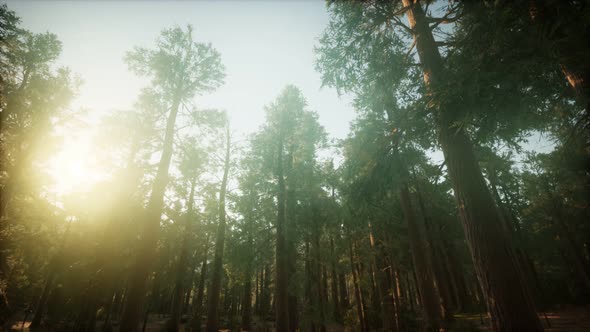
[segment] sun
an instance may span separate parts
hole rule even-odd
[[[89,135],[77,135],[74,137],[68,137],[57,153],[48,161],[48,173],[51,178],[51,183],[49,191],[61,196],[72,193],[89,191],[98,181],[105,179],[107,175],[105,169],[101,167],[98,161],[96,150]]]

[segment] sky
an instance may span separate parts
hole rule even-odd
[[[88,108],[90,127],[109,112],[115,110],[131,110],[141,88],[149,84],[148,79],[138,77],[129,71],[123,60],[124,54],[135,46],[152,47],[161,30],[175,25],[184,26],[190,23],[194,28],[194,38],[200,42],[209,42],[221,53],[222,61],[226,68],[226,83],[214,92],[195,97],[193,104],[200,108],[224,109],[229,113],[234,138],[241,141],[244,135],[255,132],[264,121],[264,106],[270,104],[287,84],[294,84],[301,89],[308,102],[308,108],[319,113],[319,122],[324,126],[331,138],[345,138],[349,130],[349,123],[355,116],[350,96],[339,97],[334,89],[321,87],[321,76],[315,69],[314,46],[330,19],[323,0],[245,1],[153,1],[111,1],[4,1],[22,18],[22,27],[37,33],[49,31],[56,34],[63,44],[63,50],[57,64],[68,67],[84,81],[72,108]],[[92,169],[94,154],[90,136],[91,130],[65,138],[66,144],[51,162],[52,176],[62,182],[56,185],[55,192],[65,192],[88,186],[100,178],[101,169]],[[530,150],[551,151],[552,145],[539,135],[533,135],[524,149]],[[427,153],[434,163],[440,163],[444,158],[441,151],[432,151]]]
[[[98,125],[100,118],[114,110],[131,110],[142,87],[149,86],[149,79],[137,76],[129,71],[123,60],[125,53],[135,46],[151,48],[162,30],[177,25],[183,27],[190,23],[194,29],[194,39],[199,42],[211,43],[220,53],[226,72],[225,84],[213,92],[195,97],[192,104],[199,108],[225,109],[229,115],[234,139],[241,142],[247,134],[254,132],[263,124],[265,115],[264,106],[272,103],[287,84],[294,84],[300,88],[307,100],[309,109],[318,112],[320,122],[332,138],[346,138],[354,113],[349,96],[339,97],[334,89],[321,87],[321,78],[315,67],[314,47],[329,20],[324,0],[261,1],[163,1],[4,1],[21,19],[21,26],[35,33],[51,32],[56,34],[62,43],[62,54],[55,65],[68,67],[84,81],[71,109],[88,109],[87,126],[77,131],[62,130],[64,144],[46,166],[53,181],[48,193],[59,196],[87,190],[96,183],[109,177],[109,172],[101,163],[92,138],[100,129]]]
[[[9,7],[22,18],[22,26],[34,32],[53,32],[63,42],[63,51],[57,63],[67,66],[84,81],[73,107],[87,107],[96,118],[108,111],[131,109],[141,88],[148,85],[147,79],[137,77],[129,71],[123,60],[124,54],[134,46],[151,47],[162,29],[177,25],[192,24],[195,30],[195,39],[200,42],[210,42],[221,54],[226,70],[225,84],[215,92],[196,97],[193,104],[198,107],[224,109],[229,113],[233,131],[240,135],[255,131],[264,122],[264,107],[275,99],[285,85],[294,84],[303,91],[310,109],[319,112],[321,123],[332,137],[345,138],[354,113],[350,104],[351,98],[346,96],[340,98],[332,88],[321,88],[320,74],[314,68],[314,46],[329,20],[324,1],[287,1],[130,1],[126,2],[104,1],[69,1],[61,2],[39,1],[7,1]]]

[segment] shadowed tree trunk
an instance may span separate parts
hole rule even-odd
[[[288,266],[287,262],[288,256],[288,246],[286,232],[286,210],[285,206],[286,200],[286,189],[283,168],[284,136],[282,123],[280,123],[279,134],[277,148],[277,177],[278,181],[277,196],[277,211],[276,234],[275,274],[276,273],[275,283],[276,329],[277,332],[289,332],[289,325],[288,284],[288,277],[287,273]]]
[[[287,155],[286,162],[286,174],[285,221],[286,225],[285,227],[287,234],[286,238],[287,244],[287,265],[288,271],[287,275],[288,293],[288,305],[289,327],[290,331],[296,331],[299,327],[298,307],[297,294],[292,294],[292,290],[296,288],[295,281],[291,278],[297,271],[296,263],[297,259],[295,231],[296,226],[295,209],[295,178],[293,172],[293,147],[291,147]]]
[[[486,184],[474,154],[472,142],[464,131],[453,128],[457,115],[451,107],[440,104],[436,116],[439,141],[441,145],[459,209],[459,213],[480,284],[492,318],[494,331],[543,331],[527,287],[520,277],[511,244],[502,231],[501,218]],[[423,71],[424,82],[429,92],[438,85],[444,83],[443,62],[420,2],[409,0],[402,0],[404,6],[408,8],[406,13],[416,46]]]
[[[341,308],[338,297],[338,275],[336,271],[336,262],[337,258],[335,254],[334,241],[332,237],[330,237],[330,245],[331,253],[330,257],[331,263],[331,293],[333,309],[333,316],[336,321],[340,321],[341,317],[340,308]]]
[[[313,288],[314,294],[311,295],[317,299],[316,304],[318,305],[313,308],[319,313],[319,328],[320,332],[325,332],[326,330],[325,324],[324,297],[326,295],[324,291],[322,274],[321,253],[320,239],[319,220],[317,220],[317,212],[313,206],[313,214],[316,227],[313,230],[313,261],[314,263],[312,268],[313,274],[313,279],[312,281],[315,287]]]
[[[211,286],[208,292],[208,308],[206,330],[208,332],[218,332],[219,308],[219,299],[221,287],[223,254],[224,248],[226,221],[225,200],[230,163],[230,134],[229,123],[226,126],[226,147],[224,165],[224,171],[220,189],[218,210],[219,220],[215,245],[215,252],[211,280]]]
[[[184,281],[185,277],[186,267],[188,263],[189,245],[191,237],[193,233],[192,224],[194,223],[192,219],[193,215],[194,192],[196,183],[196,179],[192,179],[191,184],[186,215],[184,218],[184,235],[180,253],[176,268],[176,279],[173,292],[172,305],[172,311],[171,316],[167,324],[166,330],[172,332],[180,330],[180,321],[182,313],[183,296],[185,289]]]
[[[51,266],[48,273],[41,295],[35,309],[34,315],[29,328],[35,328],[40,327],[44,316],[47,304],[47,301],[57,275],[56,271],[57,267],[55,262],[52,262]]]
[[[357,306],[357,313],[359,320],[359,325],[362,332],[366,332],[367,330],[365,325],[364,310],[362,303],[360,288],[357,272],[355,265],[352,240],[350,242],[349,253],[350,265],[352,273],[353,279],[354,290],[356,306]]]
[[[344,313],[346,312],[349,306],[349,297],[346,284],[346,273],[342,272],[338,274],[339,291],[340,295],[340,310],[343,314]]]
[[[145,221],[141,233],[142,237],[138,247],[136,260],[133,265],[126,297],[126,301],[121,321],[120,330],[132,332],[137,330],[142,317],[141,315],[145,299],[148,278],[153,266],[153,258],[156,254],[157,243],[159,235],[161,214],[164,202],[164,194],[168,181],[168,172],[173,152],[173,145],[175,125],[180,103],[180,97],[175,95],[167,121],[162,154],[158,166],[158,170],[152,186],[152,190],[148,204],[144,215]]]
[[[415,276],[423,310],[423,323],[425,330],[436,330],[442,326],[442,316],[441,309],[439,305],[439,295],[433,283],[434,279],[433,273],[428,262],[426,250],[417,220],[415,212],[413,208],[407,184],[404,183],[400,189],[400,200],[403,212],[408,228],[408,234],[413,261],[416,272]]]
[[[248,261],[246,267],[245,276],[246,280],[244,286],[244,293],[242,309],[242,330],[247,331],[251,331],[252,301],[252,291],[251,282],[253,270],[254,260],[254,251],[255,251],[253,239],[253,230],[252,228],[254,221],[251,214],[247,218],[246,222],[247,238],[247,242],[248,250],[251,256],[247,257]],[[252,191],[250,194],[251,197],[255,197],[256,193]]]
[[[50,263],[42,293],[36,306],[34,314],[29,328],[35,328],[40,327],[47,308],[48,300],[60,266],[60,259],[65,253],[65,244],[70,233],[71,221],[65,226],[67,227],[60,241],[60,245],[59,249],[52,258]]]
[[[199,260],[198,250],[194,250],[192,255],[191,273],[190,272],[189,284],[186,290],[185,295],[182,313],[186,314],[189,312],[191,300],[191,294],[193,293],[196,270]],[[193,296],[193,302],[195,297]]]
[[[443,266],[443,261],[439,247],[438,236],[435,235],[435,231],[430,214],[425,205],[420,190],[416,187],[416,195],[419,208],[421,212],[426,243],[427,254],[430,258],[428,260],[434,275],[437,289],[439,293],[442,312],[442,318],[446,321],[451,321],[453,316],[452,315],[451,292],[447,273]]]
[[[191,329],[196,332],[201,330],[201,321],[203,313],[203,303],[205,284],[206,279],[207,275],[207,266],[209,239],[209,235],[207,235],[205,246],[203,253],[203,258],[202,262],[201,269],[197,291],[195,298],[193,302],[193,316],[191,322]]]

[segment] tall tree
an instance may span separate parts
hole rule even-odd
[[[210,332],[214,332],[218,331],[219,326],[219,299],[221,287],[222,271],[223,257],[225,240],[226,224],[226,205],[225,201],[230,165],[230,157],[231,147],[229,121],[226,125],[226,145],[223,175],[219,191],[218,222],[218,226],[215,244],[215,249],[211,279],[211,284],[208,293],[208,299],[207,324],[206,331]]]
[[[141,238],[127,292],[125,308],[121,321],[121,329],[128,331],[137,331],[140,319],[146,290],[148,277],[152,267],[152,260],[157,246],[164,195],[168,181],[168,172],[173,152],[173,147],[176,119],[182,103],[190,99],[197,93],[210,91],[222,84],[224,75],[224,68],[221,63],[219,53],[209,44],[198,43],[193,40],[192,27],[188,26],[186,31],[178,27],[163,30],[156,44],[156,49],[136,48],[127,54],[126,60],[131,70],[141,75],[146,75],[152,78],[152,91],[160,97],[167,114],[166,128],[164,134],[163,145],[157,173],[153,182],[151,195],[145,213],[145,220],[141,232]]]

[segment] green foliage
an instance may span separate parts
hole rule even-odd
[[[157,42],[155,49],[148,49],[136,46],[133,51],[127,53],[125,60],[128,64],[130,69],[139,75],[147,76],[152,79],[152,86],[159,88],[164,93],[170,96],[178,94],[178,97],[184,100],[193,97],[195,93],[209,92],[220,86],[223,82],[225,68],[221,62],[220,55],[211,45],[193,41],[193,28],[189,25],[185,31],[179,27],[163,30]]]

